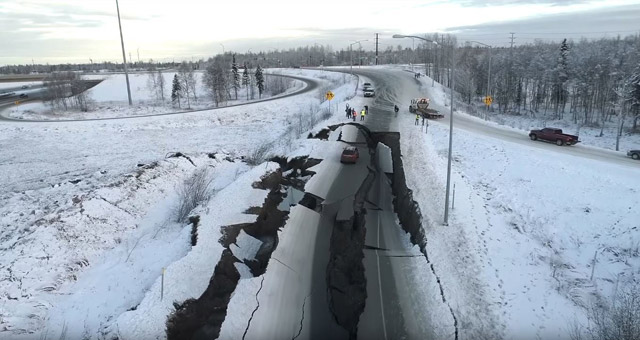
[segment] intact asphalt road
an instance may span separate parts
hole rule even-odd
[[[41,120],[37,120],[17,119],[6,117],[2,115],[2,110],[14,104],[15,98],[11,99],[12,100],[4,99],[0,100],[0,121],[19,122],[38,122],[57,123],[68,122],[91,121],[117,120],[161,116],[173,115],[221,109],[224,109],[237,106],[242,106],[260,102],[271,101],[306,93],[315,90],[319,85],[319,83],[311,79],[293,76],[284,76],[282,75],[266,74],[272,76],[285,77],[295,79],[303,82],[307,85],[303,89],[283,95],[249,102],[226,106],[195,110],[174,112],[146,115],[142,115],[122,117],[111,117],[87,119],[77,119]]]
[[[560,147],[554,144],[541,141],[530,141],[527,131],[520,131],[482,123],[475,118],[466,115],[454,114],[454,128],[459,132],[464,131],[508,142],[520,144],[528,147],[542,149],[550,152],[549,156],[554,158],[554,154],[562,154],[585,158],[622,165],[638,167],[640,162],[633,160],[626,156],[626,149],[620,152],[587,146],[583,144],[579,144],[572,146],[564,146]],[[420,82],[413,78],[413,73],[394,70],[379,70],[363,69],[356,72],[373,80],[379,94],[375,100],[375,104],[386,107],[397,103],[400,108],[400,114],[407,114],[407,108],[411,99],[422,97],[433,98],[431,86],[425,86],[426,93],[420,91]],[[444,114],[445,119],[431,120],[428,122],[449,126],[450,108],[437,105],[432,102],[431,107]],[[455,149],[455,136],[454,138],[454,151]]]

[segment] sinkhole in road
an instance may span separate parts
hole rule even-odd
[[[180,303],[174,303],[175,312],[170,315],[167,321],[167,339],[214,339],[218,337],[227,312],[228,304],[240,278],[240,274],[236,268],[235,263],[244,263],[255,277],[263,275],[266,270],[270,258],[278,243],[278,231],[284,226],[289,214],[289,209],[280,209],[285,201],[287,207],[294,202],[285,199],[294,192],[303,191],[305,183],[315,173],[307,169],[318,164],[320,160],[304,157],[289,159],[277,157],[270,160],[280,165],[279,169],[264,176],[260,181],[253,184],[254,188],[270,191],[261,207],[249,207],[245,212],[257,215],[256,222],[223,227],[223,235],[219,241],[225,248],[215,267],[214,273],[205,292],[197,299],[190,299]],[[241,231],[263,242],[253,259],[239,260],[232,252],[231,245],[235,243]],[[191,243],[196,244],[199,217],[192,217],[194,239]],[[298,195],[294,199],[300,200]]]

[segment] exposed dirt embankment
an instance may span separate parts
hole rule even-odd
[[[394,209],[404,230],[410,234],[412,244],[418,245],[423,253],[426,253],[426,237],[422,225],[422,215],[419,206],[414,200],[412,191],[407,187],[401,154],[400,145],[400,133],[374,133],[370,134],[373,141],[385,144],[391,148],[393,161],[392,192],[395,197],[394,202]]]

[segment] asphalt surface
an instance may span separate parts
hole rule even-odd
[[[307,85],[303,89],[280,96],[256,100],[250,102],[231,105],[220,107],[215,107],[204,109],[154,114],[146,115],[141,115],[121,117],[111,117],[87,119],[69,119],[47,120],[39,120],[17,119],[7,117],[2,115],[2,110],[14,104],[15,98],[8,99],[0,98],[0,121],[19,122],[45,122],[60,123],[67,122],[90,121],[119,120],[173,115],[221,109],[224,109],[232,107],[248,105],[255,103],[262,102],[271,101],[289,97],[309,92],[315,90],[319,85],[319,83],[313,80],[305,78],[293,76],[286,76],[280,75],[266,74],[270,76],[285,77],[295,79],[303,82]],[[41,100],[41,96],[37,97],[35,96],[27,101]],[[28,102],[24,99],[23,103]]]

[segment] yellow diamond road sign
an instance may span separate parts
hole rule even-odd
[[[332,100],[334,98],[334,94],[330,91],[328,91],[325,96],[327,100]]]
[[[491,96],[487,96],[483,98],[483,102],[488,106],[492,104],[492,98]]]

